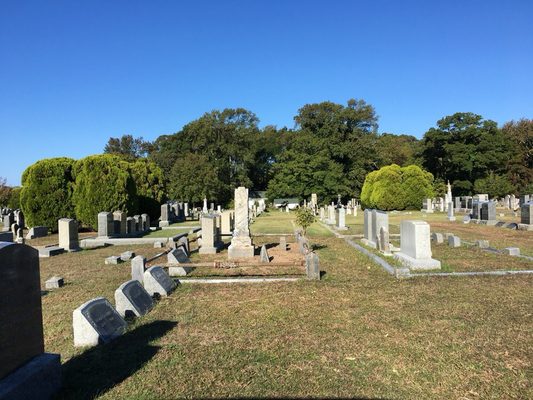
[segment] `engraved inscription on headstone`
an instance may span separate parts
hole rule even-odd
[[[153,301],[149,294],[137,280],[131,280],[122,284],[115,292],[115,302],[117,311],[121,316],[126,316],[134,315],[138,317],[147,314],[153,307]]]
[[[105,298],[101,297],[88,301],[73,311],[74,346],[93,346],[102,343],[106,343],[123,334],[127,326],[125,321]]]

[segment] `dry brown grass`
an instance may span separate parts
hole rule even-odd
[[[395,280],[340,239],[315,235],[313,240],[319,247],[321,269],[327,273],[321,282],[180,286],[173,295],[160,301],[152,312],[131,325],[128,335],[110,344],[90,350],[73,348],[71,324],[73,309],[92,297],[104,296],[112,300],[114,289],[129,277],[129,263],[109,267],[102,262],[106,256],[120,253],[123,248],[111,247],[58,256],[41,262],[42,278],[58,273],[65,276],[68,286],[43,296],[44,323],[47,351],[62,353],[66,380],[61,397],[77,399],[98,396],[108,399],[188,398],[211,397],[323,397],[418,399],[524,399],[533,397],[530,378],[533,343],[532,336],[533,276],[459,278],[420,278],[403,281]],[[148,256],[161,250],[136,245],[135,252]]]

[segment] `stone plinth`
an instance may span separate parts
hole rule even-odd
[[[235,212],[234,223],[235,225],[232,238],[231,243],[228,249],[228,259],[253,258],[254,254],[254,247],[251,240],[249,228],[248,188],[240,187],[235,190]]]
[[[440,261],[432,259],[430,232],[430,227],[428,223],[424,221],[415,221],[403,220],[400,226],[400,244],[401,252],[395,253],[394,257],[404,265],[408,267],[412,270],[423,270],[440,269],[441,265]]]
[[[60,247],[67,251],[72,252],[80,250],[78,234],[78,224],[76,220],[72,219],[64,218],[58,219],[59,248]]]
[[[113,217],[110,212],[100,212],[98,215],[98,237],[109,237],[113,236],[114,232],[114,226]]]

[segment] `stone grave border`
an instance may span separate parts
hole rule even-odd
[[[346,243],[371,259],[375,263],[379,265],[389,274],[398,279],[402,279],[433,276],[440,277],[482,276],[496,276],[519,275],[524,275],[533,274],[533,270],[502,270],[490,271],[456,272],[433,272],[413,273],[412,274],[408,268],[395,268],[382,258],[359,245],[352,240],[339,234],[324,223],[320,222],[327,229],[334,234],[336,238],[344,239]],[[528,256],[523,256],[527,258],[532,258]]]

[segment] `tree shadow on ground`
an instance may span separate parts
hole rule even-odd
[[[140,326],[107,344],[96,346],[71,359],[62,365],[64,386],[55,398],[62,399],[69,398],[78,399],[90,399],[103,394],[132,375],[157,354],[160,347],[151,345],[149,343],[163,336],[177,325],[177,322],[169,321],[157,321]]]
[[[317,244],[312,244],[312,251],[314,251],[326,248],[328,247],[327,245]]]

